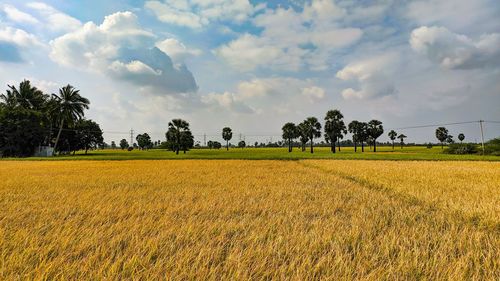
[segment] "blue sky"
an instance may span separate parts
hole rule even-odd
[[[340,0],[250,1],[246,0],[64,1],[0,1],[0,85],[15,84],[26,78],[48,93],[56,92],[58,87],[71,83],[93,102],[87,117],[96,120],[106,132],[106,141],[117,140],[127,136],[121,133],[133,128],[138,132],[148,132],[156,139],[163,139],[169,119],[179,117],[188,119],[196,135],[218,135],[223,126],[232,126],[237,135],[242,134],[250,141],[271,139],[253,135],[279,135],[281,127],[287,121],[299,122],[309,116],[323,117],[327,110],[337,108],[343,111],[346,121],[380,119],[387,128],[483,119],[500,121],[500,2],[493,0],[391,0],[369,1]],[[435,141],[433,129],[405,130],[411,141]],[[479,138],[477,125],[450,127],[451,134],[463,132],[473,141]],[[500,125],[487,125],[486,136],[490,138],[500,135]]]

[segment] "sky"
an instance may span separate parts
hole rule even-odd
[[[377,119],[383,121],[386,132],[380,141],[387,141],[389,129],[421,125],[449,123],[482,119],[500,121],[500,2],[496,0],[292,0],[288,1],[208,0],[38,1],[19,1],[0,0],[0,86],[16,84],[27,78],[46,93],[56,93],[60,87],[71,84],[92,102],[85,116],[101,124],[107,143],[130,137],[127,133],[132,127],[136,133],[148,132],[154,140],[164,140],[169,120],[181,117],[189,122],[197,140],[220,140],[222,128],[229,125],[234,131],[233,143],[242,138],[248,142],[278,140],[285,122],[298,123],[312,115],[323,121],[326,111],[339,108],[347,121]],[[408,142],[436,142],[433,128],[396,130],[408,136]],[[478,123],[448,126],[451,134],[465,133],[467,141],[480,141],[480,132]],[[485,123],[485,135],[487,139],[500,136],[500,124]]]

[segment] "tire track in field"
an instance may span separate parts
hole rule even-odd
[[[354,175],[326,169],[307,162],[307,160],[300,160],[295,162],[303,167],[315,170],[325,174],[334,175],[346,180],[350,181],[370,190],[381,193],[392,199],[398,200],[406,205],[413,206],[415,205],[421,207],[431,214],[431,213],[438,212],[444,213],[452,219],[458,220],[465,224],[473,227],[479,230],[484,230],[493,232],[498,235],[500,235],[500,222],[481,218],[479,215],[467,215],[463,212],[458,210],[453,211],[449,211],[440,207],[439,204],[434,204],[418,198],[412,195],[403,192],[399,192],[392,188],[381,184],[376,184],[362,178],[354,176]]]

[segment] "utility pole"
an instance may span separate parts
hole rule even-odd
[[[133,147],[133,143],[134,131],[132,128],[130,131],[130,145],[129,143],[130,147]]]
[[[206,134],[204,134],[204,145],[206,148]]]
[[[483,124],[484,120],[479,120],[480,127],[481,133],[482,142],[482,146],[483,156],[485,153],[484,137],[483,128]]]

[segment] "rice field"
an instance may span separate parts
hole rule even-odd
[[[128,161],[3,161],[0,166],[0,280],[34,279],[43,280],[125,280],[161,279],[174,280],[267,280],[271,279],[294,280],[322,279],[337,280],[353,279],[378,280],[500,280],[500,162],[421,162],[309,160],[291,161],[209,160],[137,160]]]

